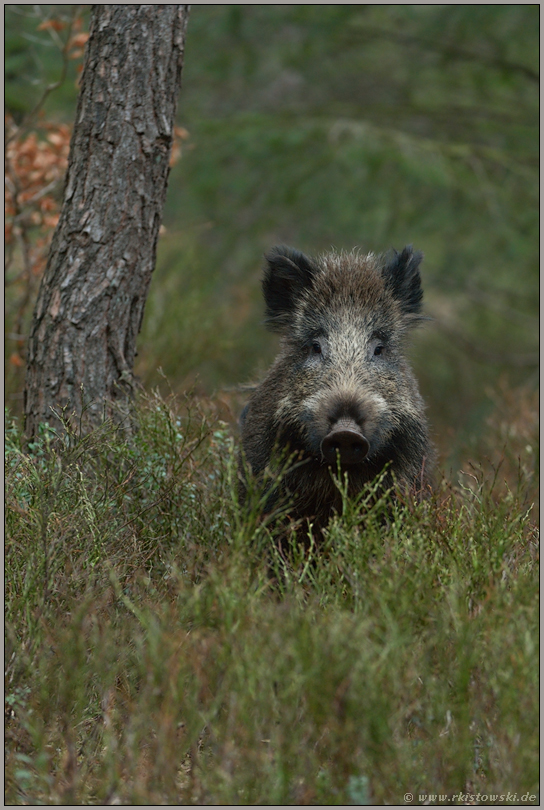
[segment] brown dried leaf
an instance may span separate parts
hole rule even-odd
[[[69,48],[83,48],[87,41],[89,37],[88,33],[83,32],[75,35],[71,39],[69,44]]]
[[[10,364],[16,367],[20,367],[24,366],[24,362],[22,358],[20,356],[18,352],[13,352],[9,359]]]
[[[66,23],[61,20],[55,19],[51,19],[41,22],[37,27],[37,31],[48,30],[54,30],[58,32],[62,30],[66,27]]]

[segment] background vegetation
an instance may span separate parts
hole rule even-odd
[[[501,378],[509,387],[536,386],[538,294],[538,5],[453,5],[195,6],[191,15],[179,111],[182,157],[173,167],[156,272],[140,342],[138,371],[145,386],[161,384],[160,367],[176,391],[196,380],[200,391],[216,394],[259,375],[274,355],[275,341],[263,329],[259,280],[264,250],[281,241],[311,253],[357,245],[378,252],[412,243],[426,254],[423,268],[427,311],[435,320],[417,335],[413,355],[445,466],[458,466],[462,444],[479,435]],[[26,6],[6,7],[6,103],[17,120],[36,103],[44,85],[60,78],[61,62],[54,38],[67,34],[43,27],[67,8],[41,5],[42,21]],[[47,98],[45,121],[71,125],[75,109],[77,60],[68,60],[67,80]],[[8,396],[21,397],[22,373],[8,375]],[[8,281],[21,274],[16,261]],[[13,304],[9,287],[8,325]],[[78,39],[71,53],[81,54]]]
[[[179,118],[179,158],[173,166],[158,259],[141,336],[137,371],[147,392],[138,406],[140,431],[130,444],[109,425],[84,439],[71,433],[64,449],[53,448],[47,435],[27,449],[18,426],[29,320],[59,203],[89,6],[6,6],[6,286],[7,497],[6,590],[7,604],[7,801],[15,803],[399,804],[404,793],[473,793],[537,792],[537,542],[535,506],[538,469],[537,350],[538,286],[538,5],[330,5],[193,6],[189,25]],[[430,505],[373,509],[347,503],[319,555],[309,559],[294,543],[284,555],[276,548],[274,529],[239,511],[234,484],[235,420],[244,398],[235,387],[261,373],[274,355],[274,338],[263,331],[259,282],[262,252],[281,241],[313,254],[333,247],[383,251],[409,243],[424,251],[426,310],[435,319],[417,334],[412,352],[446,475]]]

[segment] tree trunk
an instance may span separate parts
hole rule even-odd
[[[156,257],[156,247],[166,190],[177,100],[180,89],[188,5],[94,5],[69,159],[62,210],[38,296],[30,334],[25,397],[26,433],[35,437],[42,422],[62,431],[62,424],[56,414],[78,420],[85,430],[108,417],[127,413],[133,388],[133,362],[146,299]]]

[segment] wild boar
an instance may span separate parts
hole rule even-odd
[[[331,253],[312,258],[283,245],[269,251],[262,282],[268,327],[281,335],[280,352],[263,381],[256,387],[241,417],[242,452],[251,475],[262,478],[272,459],[283,452],[293,454],[295,463],[281,481],[279,494],[291,502],[293,517],[313,519],[315,525],[324,526],[342,501],[331,472],[347,473],[350,495],[356,494],[386,468],[384,484],[418,491],[428,484],[433,458],[424,404],[414,376],[403,352],[408,331],[422,320],[422,292],[419,266],[423,255],[409,247],[388,257],[352,252]],[[242,497],[246,486],[242,475]]]

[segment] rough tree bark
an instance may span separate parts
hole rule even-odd
[[[156,246],[165,198],[177,100],[180,88],[189,5],[94,5],[71,146],[62,209],[37,301],[30,334],[25,397],[25,423],[27,436],[36,436],[40,422],[63,430],[55,412],[77,419],[86,429],[106,418],[127,412],[133,388],[133,366],[136,344],[156,255]]]

